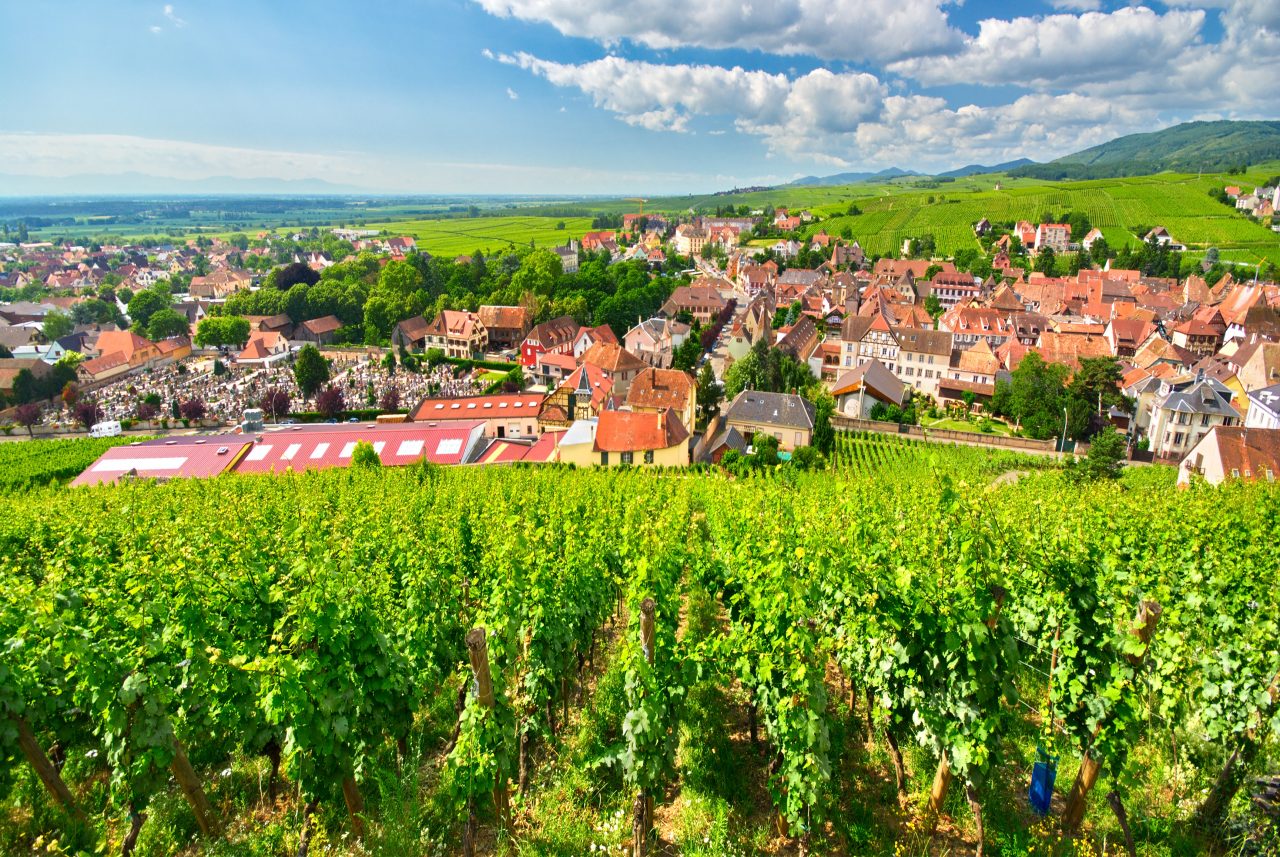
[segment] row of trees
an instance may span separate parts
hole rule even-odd
[[[445,309],[474,311],[482,304],[528,306],[536,323],[565,314],[586,325],[608,324],[620,338],[640,318],[654,314],[680,280],[674,276],[688,261],[673,257],[665,274],[652,278],[645,264],[638,262],[610,264],[607,255],[586,255],[577,273],[565,274],[559,256],[546,249],[519,249],[495,260],[476,254],[464,265],[419,254],[382,264],[376,256],[366,253],[317,273],[304,266],[291,265],[272,272],[262,290],[233,294],[222,308],[223,315],[287,315],[295,322],[334,314],[342,323],[344,340],[379,345],[388,341],[395,323],[416,316],[433,317]]]
[[[1008,380],[998,379],[988,408],[994,415],[1004,417],[1017,424],[1024,435],[1038,439],[1049,439],[1065,433],[1073,439],[1087,440],[1109,425],[1107,414],[1111,406],[1131,411],[1134,403],[1123,394],[1120,387],[1122,370],[1114,357],[1087,358],[1080,360],[1080,368],[1072,375],[1069,368],[1061,364],[1045,362],[1039,354],[1033,351],[1025,356]]]

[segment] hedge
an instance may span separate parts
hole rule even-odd
[[[406,414],[410,412],[406,409],[400,409],[392,411],[386,411],[382,409],[373,408],[371,409],[359,409],[342,411],[339,415],[333,418],[340,422],[344,422],[353,417],[362,422],[375,420],[377,416],[387,414]],[[314,411],[305,412],[290,412],[285,419],[292,419],[299,423],[326,423],[330,418]],[[264,419],[264,424],[272,424],[270,420]]]

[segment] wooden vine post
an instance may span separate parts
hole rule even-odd
[[[939,762],[932,785],[929,803],[930,810],[927,831],[931,835],[935,832],[953,776],[945,749],[940,755]],[[995,611],[986,621],[988,630],[995,631],[1007,592],[1003,587],[993,585],[990,590],[995,602]],[[974,790],[967,786],[966,795],[973,810],[977,805]],[[978,830],[982,829],[981,809],[974,809]],[[981,836],[979,836],[979,854],[981,851]]]
[[[365,809],[364,801],[356,780],[351,775],[342,779],[342,789],[344,800],[351,820],[353,833],[357,839],[363,839],[366,831],[363,816]]]
[[[648,835],[652,826],[653,812],[653,797],[642,788],[638,791],[633,807],[633,857],[645,857]],[[651,598],[645,598],[640,607],[640,629],[642,650],[645,658],[649,665],[653,666],[655,655],[655,601]]]
[[[174,735],[173,742],[174,755],[171,762],[170,769],[192,808],[201,833],[207,836],[221,836],[221,825],[208,800],[201,783],[190,762],[181,741]]]
[[[476,684],[476,698],[479,705],[492,711],[496,703],[487,650],[486,633],[484,627],[477,627],[468,632],[466,639],[470,664]],[[500,774],[495,783],[493,797],[495,806],[500,823],[505,825],[509,814],[509,808],[506,782]],[[470,808],[464,839],[464,852],[470,854],[474,853],[474,848],[477,820],[474,808]]]
[[[50,760],[38,742],[28,722],[22,717],[12,716],[18,735],[18,744],[24,756],[48,791],[62,807],[80,821],[86,817],[82,810],[76,805],[70,792],[57,769]]]
[[[1065,834],[1071,835],[1078,831],[1084,817],[1089,794],[1096,783],[1101,770],[1101,763],[1092,755],[1092,746],[1086,750],[1078,773],[1067,798],[1062,820],[1062,829]],[[1144,660],[1162,611],[1161,605],[1153,601],[1142,601],[1139,606],[1133,625],[1132,632],[1144,644],[1141,654],[1126,656],[1135,667],[1140,666]],[[1092,736],[1096,739],[1101,727],[1101,723]],[[1118,803],[1118,795],[1113,803]],[[1122,813],[1117,813],[1118,819]]]

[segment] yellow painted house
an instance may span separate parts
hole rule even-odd
[[[684,466],[689,463],[688,430],[672,411],[641,412],[605,410],[595,419],[575,421],[561,439],[559,445],[559,461],[584,467],[629,465]]]

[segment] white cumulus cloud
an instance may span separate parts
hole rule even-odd
[[[770,154],[834,166],[903,164],[921,168],[944,167],[986,158],[1002,160],[1025,155],[1045,160],[1141,127],[1145,115],[1123,105],[1083,94],[1027,95],[1007,105],[949,107],[944,99],[917,94],[898,95],[871,73],[836,73],[823,68],[797,76],[704,65],[664,65],[611,57],[581,64],[558,63],[523,54],[496,56],[499,61],[525,69],[560,87],[577,89],[628,124],[653,131],[690,132],[697,117],[729,118],[738,132],[761,139]]]
[[[1094,12],[980,21],[978,36],[967,38],[961,51],[942,56],[906,59],[889,65],[889,70],[927,85],[956,84],[1012,84],[1030,88],[1061,90],[1091,82],[1114,80],[1128,74],[1167,66],[1198,40],[1205,16],[1202,10],[1173,10],[1162,15],[1144,7],[1128,7],[1110,13]]]
[[[487,0],[473,0],[492,15],[549,24],[563,34],[613,44],[625,39],[652,48],[701,47],[715,49],[737,48],[781,55],[808,55],[826,59],[876,62],[931,53],[957,45],[962,34],[950,26],[942,2],[935,0],[710,0]]]

